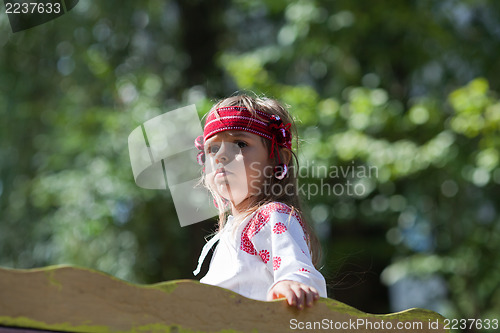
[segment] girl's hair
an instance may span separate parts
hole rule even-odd
[[[272,176],[266,179],[268,191],[261,191],[260,195],[254,199],[254,206],[248,210],[246,216],[254,212],[267,203],[278,201],[287,205],[292,209],[290,216],[295,212],[300,216],[305,226],[312,260],[315,266],[319,265],[321,258],[321,247],[318,239],[302,212],[301,205],[301,201],[298,191],[298,159],[296,153],[290,150],[291,156],[290,160],[287,164],[288,168],[288,173],[281,181]],[[298,147],[298,136],[294,121],[288,111],[278,101],[268,98],[251,97],[247,95],[237,95],[222,100],[216,103],[209,112],[213,112],[222,107],[237,106],[245,107],[251,112],[253,117],[259,118],[256,109],[271,115],[276,115],[280,117],[284,124],[290,123],[292,136],[295,138],[295,146]],[[205,184],[212,194],[219,210],[219,218],[218,227],[220,231],[225,225],[227,216],[226,201],[215,191]],[[279,160],[284,161],[284,150],[289,150],[284,147],[278,147]],[[261,138],[269,153],[271,149],[271,141],[262,137]],[[281,190],[276,194],[272,189],[277,185]],[[278,164],[278,158],[276,155],[274,161],[274,166]],[[289,191],[290,188],[294,190]]]

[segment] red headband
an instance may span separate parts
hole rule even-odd
[[[279,146],[291,149],[292,145],[291,138],[290,123],[284,125],[279,116],[266,113],[261,111],[255,110],[258,117],[255,117],[246,107],[234,106],[217,108],[209,113],[206,122],[203,136],[199,136],[195,141],[195,145],[200,151],[198,154],[198,163],[203,164],[205,161],[203,150],[204,150],[204,142],[219,132],[230,130],[240,130],[255,134],[270,140],[272,143],[271,147],[270,158],[274,157],[274,150]]]

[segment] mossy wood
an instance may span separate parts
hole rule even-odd
[[[176,280],[153,285],[134,285],[105,274],[87,269],[65,266],[28,270],[20,270],[0,268],[0,333],[33,332],[37,330],[96,333],[101,332],[263,332],[267,333],[300,332],[303,326],[304,331],[367,332],[381,332],[391,324],[392,332],[421,332],[436,333],[447,332],[443,327],[443,317],[432,311],[417,309],[386,315],[375,315],[364,313],[333,299],[320,299],[314,307],[300,311],[287,305],[284,300],[265,302],[252,300],[225,289],[207,285],[191,280]],[[396,329],[400,324],[409,329]],[[353,331],[353,322],[358,326]],[[316,329],[305,330],[315,325]]]

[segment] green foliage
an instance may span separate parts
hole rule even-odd
[[[391,87],[395,80],[389,75],[368,74],[360,78],[362,86],[347,86],[339,94],[328,81],[347,82],[356,71],[320,79],[314,77],[316,60],[307,59],[309,52],[322,59],[315,43],[322,39],[322,31],[306,34],[313,24],[312,3],[297,2],[288,6],[285,12],[287,24],[282,27],[278,39],[284,33],[288,44],[273,52],[266,46],[224,59],[223,64],[240,88],[266,92],[290,105],[292,113],[299,119],[300,131],[304,140],[302,147],[303,161],[314,161],[321,165],[347,167],[352,163],[378,170],[374,178],[353,180],[364,184],[366,191],[362,196],[328,195],[310,197],[311,214],[319,229],[324,230],[325,223],[338,230],[342,220],[369,225],[378,224],[386,233],[386,240],[394,247],[392,253],[394,261],[384,272],[384,281],[390,284],[404,277],[428,277],[437,274],[447,280],[449,302],[440,310],[456,318],[492,316],[500,311],[500,303],[496,300],[499,292],[498,267],[500,249],[495,241],[500,235],[498,212],[499,203],[495,192],[500,181],[499,154],[499,100],[490,88],[488,79],[478,78],[451,92],[437,90],[425,96],[406,97],[413,85],[425,84],[418,80],[412,83],[406,82],[403,91]],[[307,68],[314,87],[296,84],[280,74],[279,66],[297,69],[298,62]],[[322,236],[329,254],[345,253],[345,243],[335,244],[335,230],[331,236]],[[419,71],[414,66],[423,60],[422,49],[407,61],[417,61],[412,66],[404,65],[403,70]],[[313,172],[314,167],[309,164],[311,177],[303,180],[307,183],[319,183]],[[371,61],[362,59],[363,55],[356,55],[359,62],[375,65],[379,51]],[[326,262],[326,272],[339,268],[329,257]],[[451,37],[453,32],[440,27],[449,43],[456,43]],[[409,26],[419,19],[417,15],[400,24]],[[327,182],[342,183],[347,179],[326,179]],[[387,50],[384,55],[391,58],[399,54]],[[347,14],[339,11],[331,20]],[[286,55],[289,51],[296,52],[294,56]],[[427,22],[431,28],[437,22]],[[462,52],[452,48],[447,52]],[[350,13],[355,19],[361,15]],[[315,85],[327,81],[322,87]],[[380,246],[376,251],[386,251]],[[426,84],[432,90],[433,84]],[[376,247],[374,239],[370,244]]]

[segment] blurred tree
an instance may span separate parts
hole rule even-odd
[[[351,254],[345,261],[357,262],[362,257],[363,266],[376,271],[392,256],[397,262],[384,271],[384,282],[391,284],[404,277],[429,277],[436,273],[447,280],[449,304],[434,304],[436,309],[458,318],[492,317],[500,309],[497,300],[500,281],[496,272],[498,259],[491,256],[499,251],[490,239],[499,237],[496,189],[499,183],[498,153],[499,143],[498,102],[488,83],[498,90],[498,77],[488,69],[498,67],[498,58],[490,51],[499,47],[496,3],[486,1],[479,3],[454,1],[406,3],[387,1],[361,5],[351,2],[276,2],[263,4],[247,1],[238,2],[253,21],[246,24],[257,28],[252,35],[259,35],[259,30],[273,31],[262,46],[256,45],[245,53],[231,52],[220,61],[234,77],[239,87],[269,93],[288,102],[301,122],[305,143],[303,160],[326,166],[375,166],[379,173],[374,177],[360,177],[367,191],[359,197],[341,194],[334,197],[330,195],[310,197],[311,215],[323,232],[333,229],[326,241],[329,258]],[[333,286],[334,295],[366,311],[382,311],[380,304],[366,304],[366,296],[374,286],[364,282],[368,289],[342,290],[343,282]],[[305,178],[306,183],[347,184],[348,179],[318,179]],[[334,272],[341,267],[328,261],[324,272]],[[452,91],[477,76],[488,78],[472,81],[467,87]],[[310,165],[309,176],[317,167]],[[285,13],[277,21],[276,13]],[[388,243],[381,241],[385,234]]]

